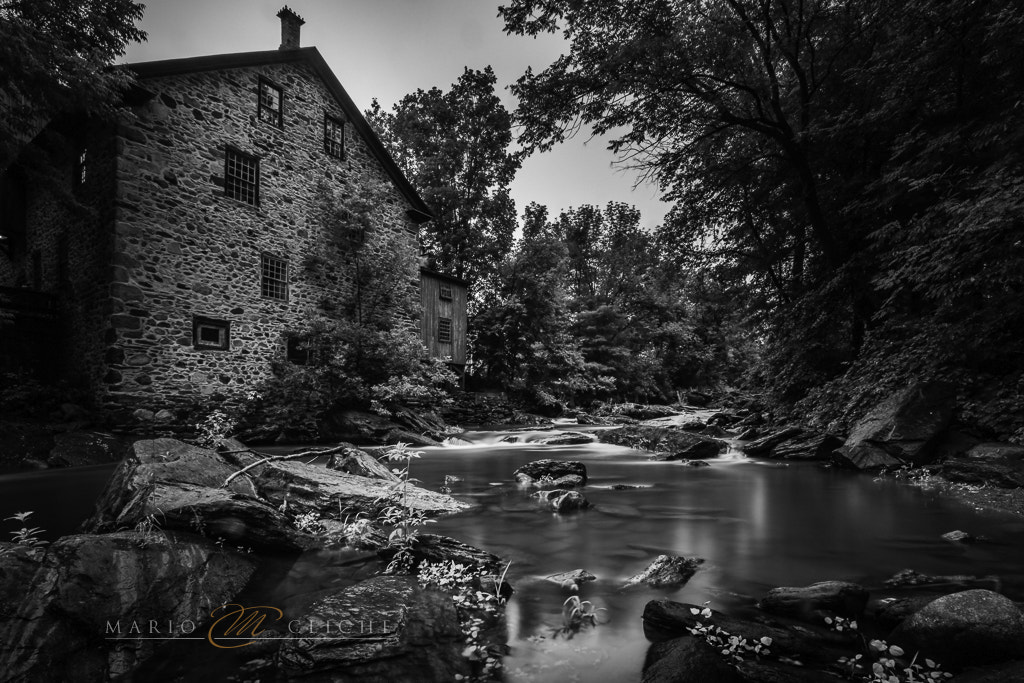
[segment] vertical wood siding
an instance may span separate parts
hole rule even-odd
[[[449,281],[452,289],[452,300],[440,299],[440,289],[441,279],[428,273],[421,273],[421,300],[423,313],[421,323],[422,339],[433,357],[450,357],[453,363],[466,364],[467,315],[467,291],[464,285]],[[443,317],[451,318],[452,324],[452,343],[442,343],[438,341],[438,320]]]

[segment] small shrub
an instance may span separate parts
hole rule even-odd
[[[33,511],[23,511],[4,519],[6,520],[13,520],[22,524],[21,528],[10,532],[13,537],[13,542],[20,545],[24,545],[32,547],[41,547],[49,543],[39,537],[45,532],[39,527],[28,527],[26,524],[27,519],[33,514]]]

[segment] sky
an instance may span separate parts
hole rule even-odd
[[[408,93],[437,86],[447,91],[467,66],[478,70],[490,64],[496,73],[500,98],[511,112],[516,100],[506,88],[530,66],[538,72],[568,49],[559,34],[536,38],[505,35],[497,6],[510,0],[289,0],[288,5],[307,22],[302,28],[301,46],[316,46],[359,108],[365,111],[374,97],[387,109]],[[226,53],[276,49],[280,43],[280,21],[276,16],[285,0],[144,0],[146,8],[140,27],[148,33],[148,41],[130,46],[123,61],[128,63]],[[602,207],[611,200],[637,205],[647,228],[659,224],[669,206],[659,200],[657,188],[647,183],[635,187],[638,174],[617,164],[605,141],[582,134],[548,152],[526,158],[511,188],[519,215],[531,200],[548,206],[551,217],[570,207],[592,204]]]

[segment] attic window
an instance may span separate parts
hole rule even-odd
[[[286,301],[288,297],[288,285],[287,260],[275,256],[271,254],[264,253],[261,257],[261,296]]]
[[[225,195],[252,205],[259,205],[259,163],[258,158],[229,147],[226,151],[225,164]]]
[[[324,125],[324,149],[327,154],[338,159],[344,159],[344,121],[325,114]]]
[[[452,343],[452,320],[449,318],[439,318],[438,323],[438,343]]]
[[[258,118],[279,128],[283,128],[283,92],[281,87],[275,85],[265,78],[259,77],[259,86]]]
[[[230,343],[230,325],[228,321],[214,319],[198,316],[193,316],[193,345],[196,350],[228,350]]]
[[[450,283],[443,283],[439,283],[439,298],[443,300],[450,300],[453,298],[452,287]]]

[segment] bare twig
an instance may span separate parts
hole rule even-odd
[[[229,483],[237,477],[258,466],[274,461],[280,461],[289,460],[312,456],[314,458],[329,455],[345,451],[346,446],[338,446],[332,448],[303,451],[286,455],[281,455],[269,456],[248,465],[230,475],[221,485],[222,488],[227,487]]]

